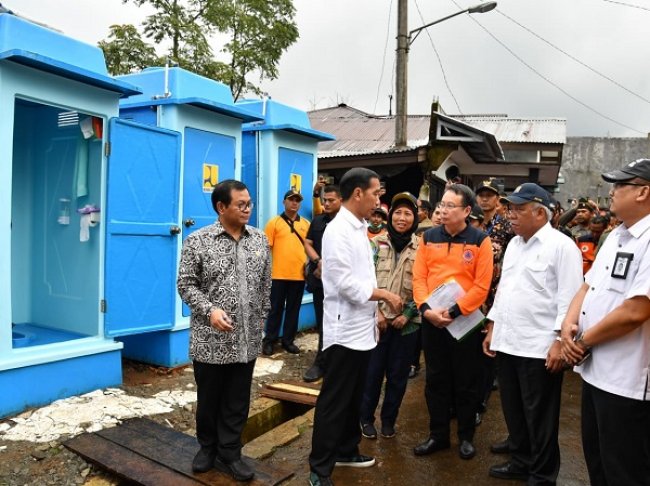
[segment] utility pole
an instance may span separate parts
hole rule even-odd
[[[498,2],[494,1],[483,2],[476,5],[456,12],[412,30],[408,31],[407,0],[398,0],[398,17],[396,63],[396,112],[395,135],[395,146],[400,147],[406,146],[407,142],[408,86],[408,52],[411,44],[422,31],[436,24],[465,13],[471,14],[488,12],[496,8]]]
[[[396,112],[395,135],[395,146],[406,146],[407,142],[407,109],[408,99],[407,60],[409,45],[408,22],[408,0],[398,0],[398,15],[397,38],[396,63]]]

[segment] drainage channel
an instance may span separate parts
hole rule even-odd
[[[276,448],[289,442],[298,436],[311,422],[316,399],[319,391],[319,385],[291,381],[265,385],[260,392],[261,397],[257,399],[253,408],[259,410],[250,416],[242,434],[242,441],[245,453],[253,458],[261,459],[269,455]]]

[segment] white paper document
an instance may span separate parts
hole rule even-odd
[[[447,309],[455,304],[459,298],[465,294],[464,289],[454,280],[450,280],[436,288],[425,302],[432,308],[443,308]],[[445,328],[456,340],[460,340],[477,327],[485,317],[478,309],[468,315],[459,315]]]

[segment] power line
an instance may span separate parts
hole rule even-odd
[[[529,28],[523,25],[516,20],[506,14],[499,9],[496,9],[498,13],[517,25],[548,45],[571,59],[589,70],[595,74],[614,84],[625,91],[650,105],[650,100],[624,86],[618,82],[585,63],[575,57],[536,33]]]
[[[443,64],[441,58],[428,29],[425,29],[426,33],[429,38],[431,45],[435,53],[438,60],[445,84],[449,92],[450,93],[459,113],[462,114],[462,111],[456,98],[454,93],[451,88],[449,84]],[[418,3],[417,0],[415,0],[415,4],[422,22],[425,24],[426,22],[423,16]]]
[[[623,6],[640,9],[648,11],[650,11],[650,8],[645,7],[637,5],[630,4],[613,0],[603,0],[606,2]]]
[[[383,56],[382,58],[382,62],[379,80],[377,88],[376,98],[373,113],[376,113],[376,110],[378,102],[380,89],[384,71],[387,49],[390,32],[391,19],[393,0],[391,0],[389,7],[389,11],[387,27],[386,37]]]
[[[468,16],[491,37],[505,49],[514,57],[525,66],[541,78],[561,92],[566,96],[600,117],[639,134],[646,135],[646,133],[624,124],[602,113],[574,96],[537,70],[518,55],[503,42],[493,34],[485,27],[473,16]],[[450,0],[460,9],[463,8],[454,0]]]

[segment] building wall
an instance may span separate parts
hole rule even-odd
[[[599,196],[601,200],[607,197],[609,186],[601,179],[600,174],[608,169],[621,167],[628,162],[640,158],[650,158],[650,138],[612,138],[590,137],[568,137],[564,148],[561,172],[566,183],[559,185],[560,191],[555,197],[565,206],[568,198],[575,197],[588,196],[596,200]]]

